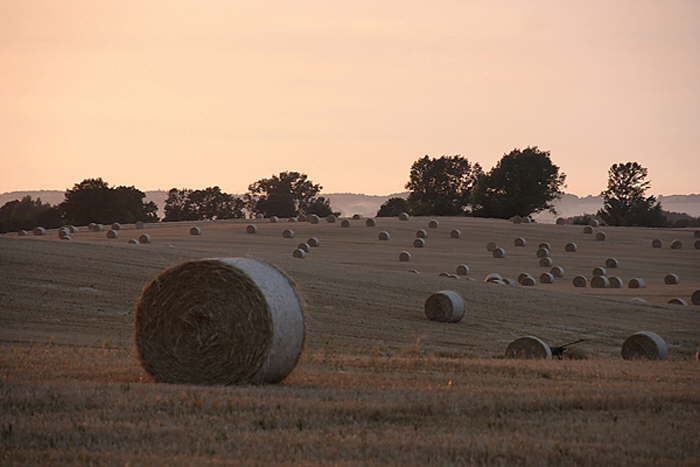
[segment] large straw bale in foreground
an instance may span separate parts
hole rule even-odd
[[[525,336],[517,339],[509,344],[505,353],[506,358],[537,359],[552,359],[552,354],[550,346],[540,339],[534,336]]]
[[[284,379],[294,368],[301,353],[305,333],[303,307],[292,282],[286,275],[271,265],[249,258],[221,258],[190,261],[164,271],[145,287],[136,306],[136,344],[139,358],[145,370],[158,382],[193,384],[227,385],[253,383],[275,383]]]
[[[463,318],[465,311],[465,307],[463,299],[457,292],[449,290],[444,290],[433,293],[426,301],[424,307],[424,311],[427,318],[432,321],[454,323],[458,322]]]
[[[659,336],[653,332],[641,331],[632,335],[625,340],[622,346],[621,352],[623,359],[627,360],[638,359],[661,360],[666,360],[668,353],[668,348],[666,342]]]

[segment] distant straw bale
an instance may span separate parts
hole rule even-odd
[[[434,219],[433,219],[429,221],[428,226],[431,229],[437,229],[439,225],[438,221]]]
[[[201,228],[197,226],[194,226],[190,228],[190,235],[197,236],[201,235],[202,233]]]
[[[413,246],[416,248],[422,248],[426,246],[426,243],[424,239],[420,238],[416,238],[413,243]]]
[[[609,288],[610,286],[610,282],[607,276],[601,275],[596,275],[592,277],[590,282],[591,288]]]
[[[583,230],[583,233],[586,234],[592,234],[593,232],[593,228],[590,226],[585,226]]]
[[[587,287],[588,283],[588,279],[584,276],[583,275],[579,275],[573,278],[572,285],[573,283],[574,287],[583,288]]]
[[[530,275],[528,275],[522,279],[519,283],[523,286],[529,287],[534,286],[536,285],[536,281],[535,278]]]
[[[667,285],[676,285],[680,283],[680,280],[678,275],[673,273],[668,273],[664,278],[664,283]]]
[[[402,262],[407,262],[411,261],[412,256],[411,255],[408,251],[401,251],[399,255],[399,261]]]
[[[552,284],[554,281],[554,275],[548,272],[545,272],[540,275],[540,282],[544,284]]]
[[[607,274],[607,272],[605,268],[603,267],[595,267],[592,272],[592,275],[595,276],[606,276]]]
[[[549,257],[541,257],[539,260],[539,266],[542,267],[551,267],[553,264],[553,262],[551,258]]]
[[[320,218],[319,216],[315,214],[312,214],[308,216],[308,222],[312,224],[319,224],[320,220]]]
[[[566,219],[560,217],[556,219],[556,225],[565,225],[567,223]]]
[[[624,283],[622,279],[620,277],[616,276],[610,276],[609,278],[610,288],[622,288],[624,287]]]
[[[671,249],[682,249],[682,241],[678,240],[673,240],[671,244]]]
[[[365,222],[366,227],[375,227],[376,225],[376,220],[372,218],[367,218]]]
[[[552,250],[551,244],[548,242],[543,242],[538,245],[538,248],[544,248],[550,251]]]
[[[598,241],[605,241],[607,237],[606,233],[602,231],[598,231],[595,235],[595,240]]]
[[[637,360],[641,359],[650,360],[666,360],[668,353],[668,348],[666,342],[659,336],[653,332],[641,331],[632,335],[625,340],[622,346],[621,353],[624,360]]]
[[[514,239],[514,246],[517,247],[525,247],[527,244],[527,242],[525,238],[521,237],[518,237]]]
[[[642,278],[633,278],[628,281],[628,288],[632,288],[636,289],[639,288],[644,288],[646,287],[646,283],[644,279]]]
[[[409,213],[403,212],[399,214],[398,219],[402,221],[409,221],[410,219]]]
[[[551,274],[556,278],[563,278],[565,274],[565,269],[561,266],[553,266],[550,271]]]
[[[416,238],[426,239],[428,236],[427,231],[423,229],[419,229],[416,233]]]
[[[158,382],[185,384],[218,385],[275,383],[282,381],[295,367],[302,350],[305,335],[303,305],[291,280],[275,267],[251,258],[222,258],[190,261],[166,270],[146,286],[136,306],[136,345],[139,358],[145,370]]]
[[[291,239],[294,238],[295,234],[295,233],[293,230],[289,229],[284,229],[282,233],[283,238],[287,239]]]
[[[353,220],[358,220],[362,219],[362,216],[359,214],[354,214],[352,217]]]
[[[685,299],[676,297],[669,300],[668,304],[672,304],[676,305],[687,306],[688,304],[686,300]]]
[[[72,225],[69,225],[68,227],[69,233],[74,234],[72,233],[76,233],[80,231],[80,228]]]
[[[551,253],[549,249],[545,248],[538,248],[537,252],[536,250],[536,255],[538,258],[549,257],[551,256]]]
[[[297,244],[297,248],[302,250],[306,253],[309,253],[311,247],[306,243],[303,242],[298,245]]]
[[[307,254],[307,252],[299,248],[297,248],[293,250],[292,256],[295,258],[303,259]]]
[[[458,229],[452,229],[450,233],[450,238],[455,239],[460,239],[461,237],[461,231]]]
[[[540,339],[534,336],[525,336],[517,339],[509,344],[505,353],[506,358],[527,359],[552,359],[552,354],[550,346]]]
[[[271,216],[269,219],[270,222],[273,223],[278,223],[279,221],[279,217],[277,216]]]
[[[312,237],[308,239],[306,243],[311,247],[315,248],[320,246],[320,240],[317,238],[319,237]]]
[[[110,239],[114,239],[118,238],[119,234],[118,230],[111,229],[107,232],[106,237]]]
[[[616,258],[612,257],[611,258],[607,258],[605,262],[605,266],[608,268],[618,268],[620,263],[619,262]]]
[[[139,236],[139,240],[138,238],[140,244],[150,244],[152,240],[150,234],[143,234]]]
[[[349,228],[351,225],[350,221],[347,219],[343,219],[340,224],[341,228]]]
[[[378,235],[378,239],[381,241],[387,241],[391,239],[390,233],[386,231],[380,231]]]
[[[461,321],[465,313],[465,307],[463,299],[457,292],[449,290],[443,290],[431,294],[426,301],[424,307],[424,311],[427,318],[432,321],[454,323]]]
[[[246,227],[246,233],[251,234],[255,234],[257,231],[257,227],[253,224],[248,224]]]
[[[335,223],[336,221],[336,216],[332,214],[326,217],[326,222],[329,223]]]
[[[494,249],[492,253],[493,257],[496,258],[500,259],[505,258],[506,254],[506,250],[502,248],[499,247],[499,248]]]
[[[700,305],[700,289],[695,291],[694,291],[692,295],[691,296],[691,300],[692,304],[696,305]]]
[[[663,244],[661,240],[659,239],[655,239],[653,240],[652,241],[652,248],[662,248]]]
[[[485,282],[491,282],[502,281],[503,277],[498,273],[490,273],[485,276],[484,281]]]
[[[465,276],[469,274],[470,273],[470,269],[468,265],[464,264],[461,264],[456,267],[456,274],[461,276]]]
[[[568,242],[565,246],[565,251],[568,252],[575,252],[577,251],[577,247],[576,243],[572,242]]]
[[[120,223],[116,222],[111,225],[111,229],[117,231],[121,229],[121,227]]]

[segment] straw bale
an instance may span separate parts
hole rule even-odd
[[[294,249],[292,254],[294,258],[297,258],[302,259],[306,256],[307,252],[299,248],[295,248],[297,249]]]
[[[291,239],[294,238],[295,234],[295,233],[293,230],[289,229],[284,229],[282,233],[283,238],[287,239]]]
[[[308,239],[306,243],[311,247],[319,247],[320,245],[320,240],[316,237],[312,237]]]
[[[470,273],[470,269],[468,265],[464,264],[461,264],[456,267],[456,274],[461,276],[465,276],[469,274]]]
[[[621,350],[622,358],[626,360],[646,359],[647,360],[666,360],[668,353],[668,348],[666,342],[659,336],[652,332],[644,331],[640,331],[628,337],[624,342]]]
[[[565,269],[561,266],[553,266],[550,271],[551,274],[556,278],[563,278],[565,274]]]
[[[675,285],[679,284],[680,280],[678,275],[673,273],[670,273],[666,275],[664,279],[664,283],[667,285]]]
[[[592,234],[593,232],[593,228],[590,226],[585,226],[583,230],[583,233],[586,234]]]
[[[610,276],[609,278],[610,288],[622,288],[624,287],[624,283],[622,279],[620,277],[616,276]]]
[[[566,219],[560,217],[556,219],[556,225],[565,225],[567,223]]]
[[[689,305],[685,299],[676,297],[677,298],[674,298],[670,299],[668,303],[671,304],[685,306]]]
[[[273,223],[278,223],[279,221],[279,217],[277,216],[271,216],[269,219],[270,222]]]
[[[402,251],[399,255],[399,261],[402,262],[407,262],[411,261],[412,257],[410,253],[407,251]]]
[[[552,359],[552,354],[550,346],[540,339],[534,336],[525,336],[517,339],[509,344],[505,353],[506,358],[529,359]]]
[[[282,272],[270,265],[251,258],[222,258],[190,261],[164,271],[146,286],[136,306],[136,345],[139,358],[145,370],[158,382],[185,384],[220,385],[277,383],[283,380],[295,367],[302,351],[305,333],[303,305],[292,281]]]
[[[485,276],[484,281],[485,282],[489,282],[502,281],[503,277],[498,273],[490,273]]]
[[[605,266],[608,268],[618,268],[620,263],[619,262],[616,258],[612,257],[611,258],[607,258],[605,262]]]
[[[143,234],[139,236],[139,240],[138,238],[140,244],[150,244],[151,242],[151,238],[150,234]]]
[[[628,284],[628,288],[644,288],[646,287],[646,283],[644,279],[642,278],[633,278],[629,280]]]
[[[575,252],[577,251],[577,247],[576,243],[572,242],[568,242],[565,246],[565,251],[568,252]]]
[[[450,233],[450,238],[455,239],[460,239],[461,237],[461,231],[458,229],[452,229]]]
[[[522,283],[522,280],[526,277],[531,276],[530,274],[526,272],[523,272],[519,274],[517,278],[518,283]]]
[[[525,247],[527,244],[527,242],[525,238],[521,237],[518,237],[514,239],[514,246],[517,247]]]
[[[691,296],[691,300],[692,304],[696,305],[700,305],[700,289],[695,291],[694,291],[692,295]]]
[[[426,239],[428,236],[427,231],[423,229],[419,229],[416,233],[416,238]]]
[[[297,244],[297,248],[302,250],[307,253],[309,253],[311,248],[307,243],[306,243],[303,242],[298,245]]]
[[[390,233],[386,231],[380,231],[378,235],[378,239],[381,241],[387,241],[391,239]]]
[[[609,288],[610,286],[610,282],[607,276],[603,275],[596,275],[592,277],[590,282],[591,288]]]
[[[132,244],[137,244],[138,246],[139,242],[137,239],[133,239],[133,238],[127,241],[129,242],[127,243]]]
[[[522,279],[519,283],[523,286],[529,287],[534,286],[536,285],[536,281],[534,277],[528,275]]]
[[[605,232],[601,231],[595,233],[595,240],[598,241],[605,241],[607,237]]]
[[[461,321],[465,313],[465,307],[463,299],[457,292],[449,290],[443,290],[431,294],[425,302],[424,307],[424,311],[427,318],[432,321],[454,323]]]
[[[500,259],[505,258],[506,254],[506,250],[502,248],[499,247],[499,248],[494,249],[492,253],[493,257],[496,258]]]
[[[551,253],[552,248],[550,243],[548,242],[543,242],[538,245],[538,248],[544,248],[550,251]]]
[[[319,216],[315,214],[312,214],[308,216],[308,219],[309,223],[314,224],[319,224],[320,220],[320,218]]]
[[[190,235],[197,236],[201,235],[202,233],[201,228],[197,226],[194,226],[190,228]]]
[[[439,223],[437,220],[433,219],[429,221],[428,226],[431,229],[436,229],[439,227]]]
[[[661,240],[659,239],[655,239],[653,240],[652,241],[652,248],[662,248],[663,244]]]
[[[114,239],[118,238],[119,234],[118,230],[111,229],[107,232],[106,237],[110,239]]]
[[[362,216],[359,214],[354,214],[352,217],[353,220],[358,220],[362,219]]]
[[[376,220],[372,218],[367,218],[365,222],[366,227],[375,227],[376,225]]]
[[[336,221],[336,216],[331,214],[326,217],[326,222],[329,223],[335,223]]]
[[[251,234],[255,234],[257,231],[257,227],[253,224],[248,224],[246,227],[246,233]]]
[[[116,222],[111,225],[111,229],[117,231],[121,229],[121,227],[120,223]]]
[[[585,288],[586,287],[588,283],[588,279],[584,276],[583,275],[579,275],[575,277],[574,278],[572,282],[573,283],[574,287]]]
[[[671,249],[682,249],[682,242],[679,240],[673,240],[671,244]]]
[[[552,284],[554,281],[554,275],[548,272],[545,272],[540,275],[540,282],[544,284]]]
[[[493,252],[497,247],[497,246],[496,242],[488,242],[486,246],[487,251],[489,252]]]
[[[399,214],[398,219],[402,221],[408,221],[410,220],[410,216],[408,213],[404,212],[403,212]]]
[[[551,257],[541,257],[539,260],[539,266],[542,267],[551,267],[553,264]]]
[[[351,225],[349,220],[347,219],[343,219],[340,224],[341,227],[344,228],[349,228]]]
[[[41,236],[46,234],[46,229],[40,226],[39,227],[35,227],[33,230],[33,234],[37,236]]]
[[[413,243],[413,246],[416,248],[422,248],[426,246],[426,243],[424,239],[420,238],[416,238]]]
[[[549,249],[540,247],[536,252],[536,256],[539,258],[547,257],[551,257],[551,252]]]
[[[603,267],[595,267],[592,271],[592,275],[595,276],[606,276],[607,274],[607,272],[605,268]]]

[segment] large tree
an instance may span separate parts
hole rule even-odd
[[[291,217],[301,214],[312,214],[311,209],[318,210],[327,200],[321,202],[318,195],[322,189],[321,185],[313,183],[306,174],[302,174],[298,172],[282,172],[269,178],[259,180],[249,186],[245,199],[248,210],[255,214],[261,213],[266,217],[276,216],[281,217]]]
[[[647,180],[648,170],[636,162],[615,163],[610,167],[607,188],[601,194],[604,200],[603,208],[598,211],[598,216],[610,225],[663,226],[667,224],[667,220],[662,211],[661,206],[654,196],[645,197],[645,193],[652,184]]]
[[[378,217],[394,217],[398,216],[403,212],[409,212],[409,208],[406,199],[397,197],[391,197],[386,202],[381,205],[376,215]]]
[[[164,209],[165,214],[164,222],[176,221],[226,219],[244,217],[243,209],[244,205],[243,200],[221,190],[217,185],[200,190],[182,189],[173,188],[169,190]]]
[[[556,213],[551,202],[562,196],[566,175],[560,172],[560,168],[552,163],[549,151],[541,151],[535,146],[523,150],[515,149],[502,157],[495,167],[480,177],[472,194],[473,215],[482,217],[509,218],[516,215],[526,216],[548,209],[551,213]]]
[[[0,233],[12,232],[22,230],[30,230],[37,226],[42,226],[46,228],[53,228],[60,227],[63,223],[61,212],[58,208],[47,203],[43,203],[40,198],[34,200],[30,196],[26,196],[19,200],[15,200],[5,203],[0,209]]]
[[[158,221],[157,206],[152,201],[144,202],[145,194],[134,187],[120,186],[112,188],[100,178],[84,180],[65,192],[65,199],[60,206],[68,223],[79,225],[83,225],[93,222],[106,224],[114,222],[127,223],[133,223],[137,221],[154,222]]]
[[[452,216],[465,214],[467,206],[470,200],[471,191],[482,170],[478,163],[472,164],[465,158],[461,156],[443,156],[439,158],[431,158],[426,155],[413,163],[410,173],[410,179],[406,186],[410,193],[407,201],[409,212],[415,215],[425,215]]]

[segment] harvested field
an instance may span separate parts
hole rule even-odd
[[[489,219],[440,218],[440,229],[431,233],[430,248],[412,249],[412,263],[397,262],[398,253],[413,242],[417,225],[427,225],[428,219],[412,218],[410,223],[384,217],[381,226],[392,233],[392,242],[377,242],[373,229],[342,229],[330,223],[295,223],[297,237],[321,237],[323,245],[301,262],[290,255],[289,244],[279,240],[286,224],[256,221],[257,235],[245,234],[246,221],[207,222],[204,236],[190,236],[188,223],[145,225],[155,242],[143,249],[83,228],[63,243],[54,231],[42,236],[0,235],[0,263],[7,272],[0,284],[0,464],[133,464],[182,465],[216,463],[267,465],[271,463],[395,465],[699,464],[700,362],[693,360],[700,338],[700,306],[667,305],[673,296],[688,299],[700,286],[700,249],[650,249],[651,239],[692,241],[693,230],[606,227],[607,239],[601,243],[574,225],[517,224]],[[165,268],[195,257],[250,256],[276,264],[293,278],[308,305],[306,346],[296,370],[279,386],[204,387],[153,383],[134,357],[132,307],[145,283]],[[476,279],[494,271],[511,278],[524,271],[539,275],[535,252],[542,241],[548,241],[567,276],[550,284],[516,287],[437,276],[465,262]],[[583,360],[516,361],[502,359],[507,344],[522,335],[535,335],[553,346],[583,338],[571,353]],[[611,255],[621,261],[615,272],[625,283],[632,277],[647,278],[646,289],[574,288],[570,280],[577,274],[586,274]],[[640,330],[653,331],[669,344],[669,362],[622,361],[619,350],[625,338]],[[422,306],[431,293],[448,288],[463,296],[467,313],[460,323],[437,323],[427,320]],[[527,247],[511,249],[506,259],[497,260],[483,247],[487,240],[508,246],[519,235],[529,240]],[[668,270],[684,278],[678,286],[663,285]],[[121,225],[122,237],[136,237],[134,225]],[[573,240],[579,245],[576,253],[566,253],[563,246]],[[450,230],[459,228],[461,239],[450,238]],[[632,303],[633,296],[647,299],[648,304]]]

